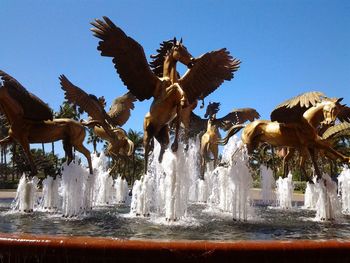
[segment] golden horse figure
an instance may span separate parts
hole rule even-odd
[[[62,88],[65,92],[65,98],[71,103],[79,106],[81,110],[87,112],[91,119],[87,122],[81,122],[84,126],[92,127],[95,134],[102,139],[108,141],[107,152],[108,154],[115,159],[127,157],[131,156],[134,150],[134,143],[127,137],[127,133],[120,127],[126,123],[130,116],[130,112],[134,107],[134,101],[137,99],[129,92],[115,99],[108,113],[104,109],[105,100],[101,98],[99,99],[95,96],[87,93],[78,87],[74,85],[62,74],[59,79]]]
[[[218,151],[219,151],[217,142],[221,137],[219,130],[220,128],[226,131],[232,126],[237,124],[241,124],[247,121],[254,121],[254,119],[258,119],[260,116],[258,112],[254,109],[250,108],[245,108],[237,109],[233,110],[222,118],[216,118],[216,113],[219,111],[220,103],[213,102],[215,103],[209,103],[206,110],[205,117],[210,116],[208,120],[204,119],[203,122],[207,122],[206,132],[202,135],[201,140],[200,148],[201,162],[201,168],[200,175],[203,180],[207,161],[210,160],[210,154],[213,154],[214,168],[215,168],[217,164],[218,158]]]
[[[232,79],[234,71],[238,70],[240,61],[232,58],[226,49],[209,52],[198,58],[193,58],[181,41],[168,41],[169,48],[166,54],[164,55],[163,72],[161,77],[152,71],[146,59],[143,48],[135,40],[128,36],[107,17],[103,17],[104,21],[97,19],[92,23],[94,35],[101,39],[98,46],[102,56],[112,57],[115,68],[124,84],[137,99],[141,101],[152,98],[154,99],[151,105],[150,110],[146,115],[144,121],[145,172],[147,172],[148,155],[150,150],[150,143],[153,138],[157,139],[161,145],[161,152],[159,156],[160,161],[165,150],[169,143],[169,123],[177,116],[181,116],[182,109],[194,103],[198,98],[207,96],[221,85],[223,81]],[[189,70],[179,79],[175,68],[178,61],[188,66]],[[175,126],[175,136],[174,141],[171,147],[174,152],[178,147],[178,141],[180,122],[178,119]]]
[[[283,102],[274,109],[271,114],[271,120],[283,123],[298,123],[303,124],[306,118],[308,121],[308,125],[312,126],[320,137],[323,137],[323,134],[327,128],[334,126],[334,122],[329,121],[332,117],[326,117],[327,111],[323,112],[319,111],[316,104],[324,100],[328,101],[332,99],[326,98],[326,95],[321,92],[306,92]],[[288,162],[296,150],[296,148],[288,147],[285,155],[283,159],[283,173],[285,177],[289,171]],[[350,120],[350,113],[349,108],[342,104],[341,110],[337,113],[336,118],[341,121]],[[308,152],[300,152],[299,167],[306,176],[306,171],[304,166]],[[338,104],[341,100],[343,99],[338,99]],[[332,114],[330,110],[328,114]],[[305,117],[301,117],[305,114]],[[332,155],[329,152],[328,155]],[[310,110],[306,113],[309,108]]]
[[[246,125],[235,125],[231,127],[226,136],[220,143],[226,144],[231,136],[238,132],[240,129],[244,128],[242,134],[242,141],[247,147],[248,155],[261,144],[265,142],[273,146],[281,146],[290,147],[297,150],[303,155],[310,155],[318,180],[322,175],[317,165],[316,150],[322,150],[331,154],[336,158],[344,162],[350,162],[350,157],[345,156],[331,147],[328,143],[319,136],[315,127],[315,123],[322,119],[322,122],[327,125],[334,123],[338,115],[342,116],[343,112],[349,109],[344,105],[340,104],[341,99],[331,99],[324,97],[322,93],[316,92],[309,92],[294,98],[284,105],[279,105],[272,115],[272,119],[280,114],[288,116],[289,122],[286,118],[284,123],[280,122],[264,120],[258,120]]]
[[[69,119],[53,119],[51,109],[42,101],[37,97],[29,92],[16,80],[5,72],[0,71],[0,76],[4,83],[0,88],[0,106],[10,125],[9,136],[1,140],[0,144],[11,142],[13,140],[19,143],[23,148],[31,167],[31,175],[35,175],[37,172],[30,150],[30,143],[44,143],[53,142],[58,140],[62,140],[64,149],[68,159],[68,165],[73,159],[72,146],[87,158],[90,173],[93,173],[91,161],[90,152],[84,147],[83,143],[85,136],[85,128],[79,122]]]

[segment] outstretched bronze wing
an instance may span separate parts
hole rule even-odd
[[[142,46],[132,38],[128,36],[107,17],[103,17],[104,21],[97,19],[91,24],[95,27],[91,29],[96,37],[101,39],[97,49],[101,51],[101,55],[104,56],[112,57],[113,59],[114,66],[123,82],[133,95],[134,95],[141,101],[151,98],[156,87],[160,80],[151,70],[147,62]]]
[[[119,97],[114,100],[112,105],[108,113],[108,114],[111,118],[114,126],[122,126],[126,123],[130,116],[130,111],[135,108],[134,107],[134,101],[136,101],[136,97],[132,94],[129,92]]]
[[[342,122],[329,128],[323,133],[322,138],[325,139],[331,139],[337,137],[343,136],[347,136],[350,137],[350,123],[348,122]]]
[[[292,98],[284,102],[279,105],[272,111],[271,116],[271,120],[283,123],[299,122],[304,112],[308,109],[313,106],[317,103],[322,101],[322,99],[326,97],[322,92],[313,91],[311,92],[307,92]]]
[[[234,125],[237,124],[241,124],[249,120],[250,121],[252,122],[256,119],[260,118],[260,115],[255,109],[251,108],[241,108],[239,109],[235,109],[233,110],[225,116],[221,118],[219,118],[215,120],[215,124],[220,128],[226,131]]]
[[[3,87],[7,89],[10,96],[20,104],[23,109],[24,114],[23,118],[34,121],[52,120],[53,116],[52,111],[49,106],[45,103],[39,98],[33,94],[29,92],[14,78],[3,71],[0,70],[0,76],[3,82]]]
[[[208,119],[203,119],[192,111],[190,117],[190,122],[188,135],[192,138],[197,136],[199,133],[203,132],[204,134],[205,130],[206,132]]]
[[[74,85],[62,74],[59,78],[61,87],[65,92],[65,99],[69,102],[73,104],[77,105],[90,116],[93,120],[98,122],[107,132],[111,130],[109,125],[112,122],[109,116],[104,109],[96,97],[96,96],[87,93],[78,87]]]
[[[187,71],[183,77],[179,80],[179,84],[185,92],[187,96],[189,103],[193,102],[200,97],[203,98],[207,96],[212,92],[218,88],[225,80],[230,80],[234,77],[233,73],[239,69],[240,61],[233,58],[226,49],[220,49],[220,50],[209,52],[205,54],[200,57],[195,59],[195,63],[193,67]]]
[[[347,121],[345,122],[350,122],[350,107],[344,105],[339,113],[338,112],[337,118],[342,122]]]

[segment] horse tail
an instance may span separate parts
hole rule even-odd
[[[239,132],[239,131],[247,125],[244,124],[236,124],[238,125],[233,125],[228,131],[226,135],[222,140],[218,140],[217,143],[218,144],[222,145],[226,145],[231,137],[235,134]]]
[[[80,124],[86,127],[90,128],[94,128],[96,126],[100,126],[100,122],[95,120],[91,120],[87,121],[83,120],[80,120]]]

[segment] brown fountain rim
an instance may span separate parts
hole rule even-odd
[[[49,260],[53,262],[115,262],[115,260],[132,262],[152,260],[154,262],[174,261],[179,262],[194,261],[216,262],[220,260],[236,262],[242,261],[247,262],[265,261],[280,262],[296,262],[301,259],[313,262],[334,262],[345,261],[350,262],[350,240],[290,240],[272,241],[258,240],[248,241],[244,240],[230,241],[156,240],[140,240],[118,239],[98,237],[57,236],[22,234],[10,234],[0,233],[0,254],[1,262],[20,262],[24,258],[31,258],[39,262],[45,262]],[[5,261],[11,259],[16,261]]]

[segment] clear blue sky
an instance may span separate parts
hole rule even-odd
[[[248,0],[236,1],[230,0],[166,1],[66,1],[30,1],[2,0],[0,9],[1,25],[0,56],[0,68],[16,78],[29,90],[41,98],[57,111],[64,98],[64,94],[59,85],[58,76],[63,73],[74,83],[88,92],[99,96],[103,95],[107,98],[108,108],[114,98],[127,92],[115,71],[110,58],[102,57],[96,49],[98,40],[92,36],[90,23],[95,18],[108,17],[143,46],[147,57],[155,52],[160,42],[175,37],[183,37],[184,43],[192,55],[196,57],[206,52],[226,47],[232,55],[242,61],[241,67],[232,81],[226,82],[214,93],[208,97],[205,101],[221,101],[220,117],[232,109],[242,107],[252,107],[258,110],[264,119],[269,119],[270,112],[278,104],[286,99],[307,91],[316,90],[322,91],[332,97],[345,97],[344,102],[350,104],[350,1],[296,0]],[[143,118],[149,107],[150,102],[137,102],[131,118],[124,127],[141,131]],[[196,113],[203,116],[203,110],[197,109]]]

